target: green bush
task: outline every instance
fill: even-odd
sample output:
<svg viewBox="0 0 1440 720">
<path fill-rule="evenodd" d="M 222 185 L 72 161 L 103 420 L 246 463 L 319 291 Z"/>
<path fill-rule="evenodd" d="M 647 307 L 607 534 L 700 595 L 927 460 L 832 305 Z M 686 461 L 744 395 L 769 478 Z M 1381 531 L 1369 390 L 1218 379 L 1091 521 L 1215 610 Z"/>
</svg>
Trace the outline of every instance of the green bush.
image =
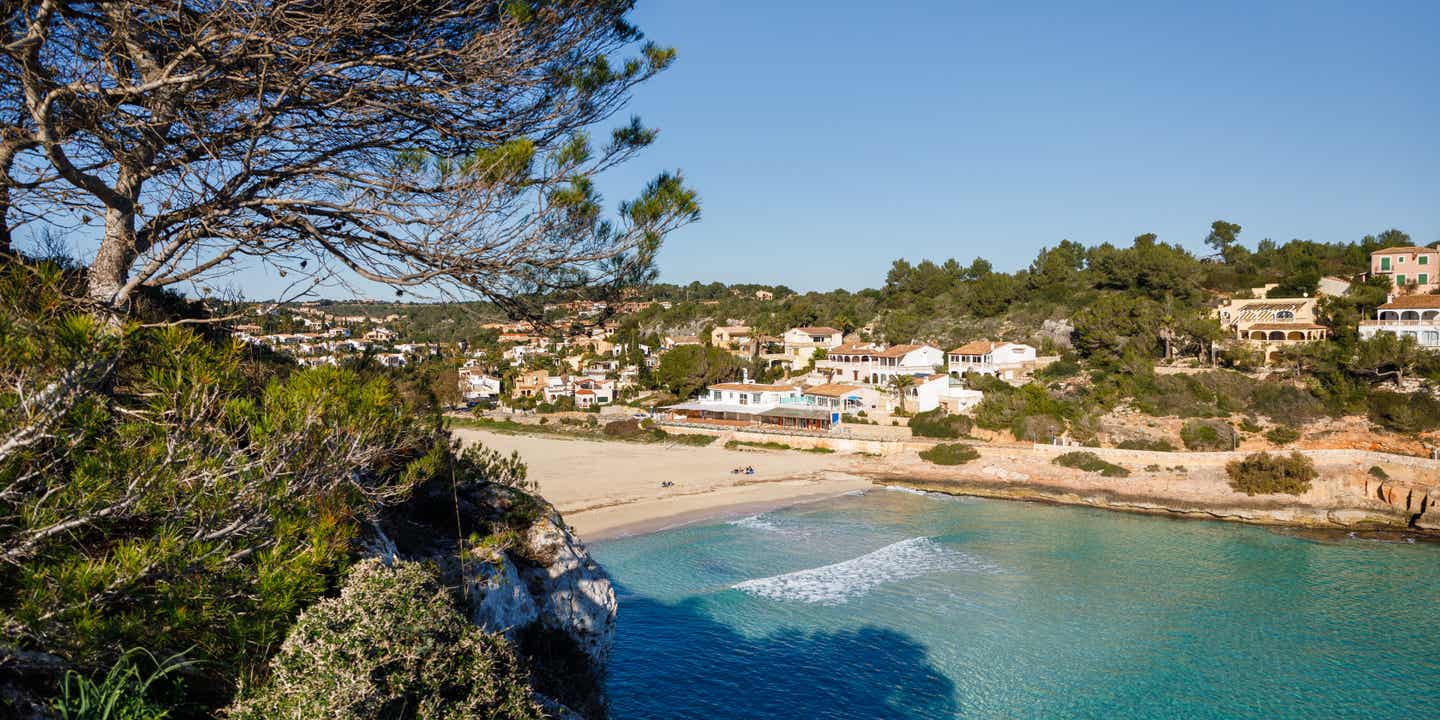
<svg viewBox="0 0 1440 720">
<path fill-rule="evenodd" d="M 190 684 L 223 686 L 264 663 L 263 649 L 277 646 L 298 612 L 323 594 L 351 561 L 355 536 L 380 507 L 403 498 L 414 486 L 455 464 L 435 410 L 408 399 L 385 369 L 321 368 L 302 370 L 196 326 L 150 327 L 95 318 L 88 304 L 71 296 L 67 275 L 53 267 L 0 261 L 0 434 L 31 428 L 23 443 L 0 457 L 0 628 L 23 647 L 58 654 L 86 676 L 111 668 L 125 648 L 144 647 L 163 657 L 182 653 L 196 662 Z M 26 417 L 18 398 L 50 393 L 52 411 Z"/>
<path fill-rule="evenodd" d="M 1189 420 L 1184 423 L 1181 432 L 1181 439 L 1187 449 L 1194 451 L 1221 451 L 1233 449 L 1238 439 L 1233 428 L 1227 422 L 1215 420 Z"/>
<path fill-rule="evenodd" d="M 1104 460 L 1094 453 L 1082 451 L 1064 453 L 1053 459 L 1052 463 L 1060 466 L 1078 469 L 1088 472 L 1095 472 L 1107 477 L 1125 477 L 1130 475 L 1129 470 L 1123 467 Z"/>
<path fill-rule="evenodd" d="M 638 420 L 632 419 L 623 419 L 610 422 L 603 426 L 602 433 L 608 437 L 620 439 L 629 439 L 637 437 L 646 431 Z"/>
<path fill-rule="evenodd" d="M 1296 428 L 1286 425 L 1279 425 L 1265 433 L 1265 437 L 1272 443 L 1276 445 L 1287 445 L 1294 442 L 1299 439 L 1300 433 Z"/>
<path fill-rule="evenodd" d="M 1176 449 L 1173 443 L 1168 440 L 1161 438 L 1131 438 L 1122 441 L 1116 446 L 1121 449 L 1151 451 L 1171 452 Z"/>
<path fill-rule="evenodd" d="M 72 670 L 65 673 L 60 696 L 53 705 L 57 717 L 61 720 L 163 720 L 171 716 L 165 703 L 154 701 L 152 685 L 169 683 L 168 677 L 192 664 L 182 661 L 177 656 L 159 661 L 143 649 L 124 653 L 102 679 L 96 681 Z M 148 669 L 142 670 L 138 659 L 143 658 Z"/>
<path fill-rule="evenodd" d="M 1231 487 L 1236 491 L 1249 495 L 1278 493 L 1299 495 L 1309 490 L 1313 479 L 1317 476 L 1313 463 L 1309 458 L 1299 453 L 1293 453 L 1288 456 L 1260 452 L 1229 462 L 1226 467 Z"/>
<path fill-rule="evenodd" d="M 936 445 L 932 448 L 920 451 L 919 456 L 923 459 L 934 464 L 943 465 L 958 465 L 970 462 L 978 458 L 979 454 L 977 450 L 969 445 L 958 443 L 944 443 Z"/>
<path fill-rule="evenodd" d="M 1388 480 L 1390 475 L 1382 468 L 1379 465 L 1369 467 L 1368 473 L 1375 478 L 1382 480 Z"/>
<path fill-rule="evenodd" d="M 483 632 L 455 610 L 449 594 L 422 564 L 399 561 L 391 568 L 372 558 L 353 567 L 338 597 L 322 600 L 303 612 L 270 665 L 267 683 L 242 691 L 241 699 L 227 712 L 233 720 L 271 720 L 275 718 L 328 718 L 339 720 L 378 718 L 493 718 L 538 719 L 545 716 L 531 694 L 528 675 L 503 637 Z"/>
<path fill-rule="evenodd" d="M 731 440 L 724 443 L 724 448 L 732 450 L 746 448 L 751 448 L 769 450 L 788 450 L 793 448 L 790 445 L 783 443 L 771 441 L 758 442 L 754 441 L 747 441 Z"/>
<path fill-rule="evenodd" d="M 1261 432 L 1263 428 L 1251 417 L 1245 417 L 1240 424 L 1240 429 L 1245 432 L 1250 433 L 1257 433 Z"/>
<path fill-rule="evenodd" d="M 968 435 L 973 427 L 973 421 L 967 416 L 955 414 L 948 414 L 944 408 L 937 408 L 932 410 L 916 414 L 908 420 L 908 424 L 913 436 L 946 439 L 954 439 Z"/>
<path fill-rule="evenodd" d="M 1408 394 L 1388 392 L 1373 392 L 1368 399 L 1368 416 L 1371 421 L 1388 430 L 1403 433 L 1416 433 L 1440 429 L 1440 401 L 1428 394 L 1419 392 Z"/>
</svg>

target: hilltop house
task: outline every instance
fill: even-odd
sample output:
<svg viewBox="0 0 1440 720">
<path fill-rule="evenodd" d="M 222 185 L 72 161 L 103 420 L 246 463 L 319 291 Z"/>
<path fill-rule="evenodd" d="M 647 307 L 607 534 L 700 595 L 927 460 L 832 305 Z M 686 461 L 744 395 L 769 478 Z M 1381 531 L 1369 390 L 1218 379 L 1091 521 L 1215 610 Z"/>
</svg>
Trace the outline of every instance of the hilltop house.
<svg viewBox="0 0 1440 720">
<path fill-rule="evenodd" d="M 1425 294 L 1440 288 L 1440 250 L 1425 247 L 1407 246 L 1382 249 L 1371 253 L 1371 274 L 1390 276 L 1394 286 L 1399 292 Z"/>
<path fill-rule="evenodd" d="M 1429 349 L 1440 349 L 1440 295 L 1427 295 L 1394 296 L 1388 302 L 1377 309 L 1376 320 L 1361 321 L 1358 329 L 1361 337 L 1368 339 L 1382 332 L 1389 332 L 1402 337 L 1408 335 L 1414 337 L 1421 347 Z"/>
<path fill-rule="evenodd" d="M 818 350 L 828 351 L 843 344 L 843 333 L 838 329 L 822 326 L 792 328 L 784 332 L 781 338 L 783 347 L 781 353 L 767 354 L 763 356 L 771 365 L 782 364 L 792 370 L 798 370 L 806 366 L 816 354 Z"/>
<path fill-rule="evenodd" d="M 1007 381 L 1013 380 L 1036 366 L 1036 349 L 1026 344 L 978 340 L 967 343 L 948 352 L 948 370 L 951 377 L 959 378 L 969 372 L 994 376 Z"/>
<path fill-rule="evenodd" d="M 688 345 L 701 345 L 702 342 L 698 336 L 671 336 L 667 335 L 662 340 L 661 346 L 663 350 L 669 350 L 679 346 Z"/>
<path fill-rule="evenodd" d="M 928 344 L 897 345 L 885 348 L 873 343 L 852 343 L 838 346 L 829 351 L 827 358 L 816 362 L 816 368 L 828 374 L 833 382 L 855 382 L 876 385 L 887 385 L 897 376 L 928 377 L 945 363 L 945 352 Z"/>
<path fill-rule="evenodd" d="M 749 345 L 752 337 L 752 328 L 745 326 L 721 326 L 711 329 L 711 345 L 720 348 L 734 350 L 743 349 Z"/>
<path fill-rule="evenodd" d="M 1276 285 L 1253 289 L 1254 298 L 1231 298 L 1216 309 L 1216 315 L 1222 327 L 1236 339 L 1245 341 L 1261 350 L 1267 363 L 1272 360 L 1276 352 L 1285 346 L 1322 340 L 1328 336 L 1328 328 L 1317 323 L 1315 314 L 1318 298 L 1264 298 L 1265 294 Z"/>
</svg>

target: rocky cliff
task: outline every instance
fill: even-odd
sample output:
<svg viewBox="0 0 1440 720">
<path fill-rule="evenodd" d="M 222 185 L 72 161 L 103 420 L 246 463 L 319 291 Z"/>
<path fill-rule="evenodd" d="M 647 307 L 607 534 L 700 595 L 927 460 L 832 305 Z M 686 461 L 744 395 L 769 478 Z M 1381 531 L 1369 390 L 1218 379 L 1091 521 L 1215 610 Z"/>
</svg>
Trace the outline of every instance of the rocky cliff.
<svg viewBox="0 0 1440 720">
<path fill-rule="evenodd" d="M 492 484 L 426 489 L 378 522 L 368 552 L 379 557 L 421 561 L 439 568 L 441 581 L 456 591 L 456 603 L 473 624 L 487 631 L 504 634 L 528 664 L 537 694 L 551 715 L 562 718 L 597 718 L 605 716 L 604 680 L 618 607 L 611 580 L 548 503 L 510 488 Z"/>
<path fill-rule="evenodd" d="M 1224 466 L 1232 454 L 1124 452 L 1097 450 L 1108 460 L 1129 468 L 1130 476 L 1114 478 L 1053 465 L 1053 452 L 1020 448 L 981 448 L 981 458 L 964 466 L 942 467 L 905 459 L 894 460 L 866 475 L 877 482 L 945 493 L 1079 505 L 1152 514 L 1323 529 L 1440 532 L 1440 475 L 1430 462 L 1404 458 L 1377 460 L 1370 454 L 1314 453 L 1317 477 L 1302 495 L 1248 495 L 1231 488 Z"/>
</svg>

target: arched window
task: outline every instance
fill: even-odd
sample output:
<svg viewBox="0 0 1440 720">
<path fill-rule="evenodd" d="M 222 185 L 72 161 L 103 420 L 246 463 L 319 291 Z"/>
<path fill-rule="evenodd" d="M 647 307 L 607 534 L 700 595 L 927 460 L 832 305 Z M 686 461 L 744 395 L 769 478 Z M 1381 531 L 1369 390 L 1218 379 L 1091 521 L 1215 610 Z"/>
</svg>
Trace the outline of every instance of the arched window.
<svg viewBox="0 0 1440 720">
<path fill-rule="evenodd" d="M 1295 312 L 1288 310 L 1282 310 L 1276 312 L 1276 318 L 1280 320 L 1293 320 L 1295 317 Z"/>
</svg>

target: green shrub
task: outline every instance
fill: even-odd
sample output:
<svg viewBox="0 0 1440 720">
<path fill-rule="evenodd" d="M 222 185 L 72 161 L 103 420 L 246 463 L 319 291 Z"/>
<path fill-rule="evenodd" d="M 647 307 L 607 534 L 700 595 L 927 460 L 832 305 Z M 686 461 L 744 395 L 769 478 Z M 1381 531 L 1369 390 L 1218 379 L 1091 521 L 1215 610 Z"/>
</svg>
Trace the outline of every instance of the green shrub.
<svg viewBox="0 0 1440 720">
<path fill-rule="evenodd" d="M 340 720 L 371 718 L 493 718 L 538 719 L 545 716 L 531 695 L 528 676 L 504 638 L 481 631 L 455 609 L 448 593 L 422 564 L 399 561 L 391 568 L 372 558 L 354 566 L 338 597 L 322 600 L 304 611 L 269 666 L 270 676 L 264 685 L 246 690 L 227 714 L 235 720 L 271 720 L 275 718 L 329 718 Z"/>
<path fill-rule="evenodd" d="M 164 703 L 154 702 L 152 686 L 159 682 L 168 682 L 167 677 L 192 664 L 173 657 L 159 661 L 146 651 L 132 651 L 123 654 L 99 682 L 72 670 L 65 673 L 60 696 L 54 703 L 54 710 L 59 720 L 163 720 L 171 715 Z M 136 660 L 142 656 L 148 668 L 144 671 Z"/>
<path fill-rule="evenodd" d="M 1248 433 L 1257 433 L 1261 432 L 1263 428 L 1251 417 L 1245 417 L 1240 424 L 1240 429 Z"/>
<path fill-rule="evenodd" d="M 932 448 L 920 451 L 919 456 L 923 459 L 934 464 L 943 465 L 958 465 L 970 462 L 978 458 L 979 454 L 977 450 L 969 445 L 958 443 L 944 443 L 936 445 Z"/>
<path fill-rule="evenodd" d="M 1161 438 L 1132 438 L 1121 441 L 1117 446 L 1122 449 L 1135 450 L 1167 452 L 1172 452 L 1177 448 L 1168 440 Z"/>
<path fill-rule="evenodd" d="M 948 414 L 944 408 L 937 408 L 932 410 L 916 414 L 909 419 L 908 423 L 913 436 L 946 439 L 953 439 L 968 435 L 973 427 L 973 421 L 967 416 L 955 414 Z"/>
<path fill-rule="evenodd" d="M 1107 462 L 1094 453 L 1082 451 L 1064 453 L 1053 459 L 1052 463 L 1060 466 L 1078 469 L 1088 472 L 1095 472 L 1107 477 L 1125 477 L 1130 474 L 1129 470 L 1121 466 Z"/>
<path fill-rule="evenodd" d="M 662 430 L 657 429 L 653 432 L 657 432 L 664 436 L 664 440 L 672 443 L 686 446 L 699 447 L 707 446 L 713 443 L 717 438 L 716 436 L 696 434 L 676 434 L 666 433 Z"/>
<path fill-rule="evenodd" d="M 755 442 L 757 441 L 749 441 L 729 440 L 724 445 L 725 449 L 733 449 L 751 448 L 769 450 L 788 450 L 793 448 L 790 445 L 783 443 L 771 441 Z"/>
<path fill-rule="evenodd" d="M 1238 439 L 1233 428 L 1227 422 L 1215 420 L 1189 420 L 1184 423 L 1181 432 L 1181 439 L 1187 449 L 1194 451 L 1220 451 L 1233 449 Z"/>
<path fill-rule="evenodd" d="M 353 540 L 368 517 L 455 462 L 434 409 L 407 398 L 387 370 L 331 367 L 302 370 L 196 327 L 111 325 L 92 316 L 88 304 L 68 296 L 62 277 L 38 268 L 0 260 L 0 426 L 5 433 L 39 419 L 34 440 L 0 458 L 0 622 L 7 638 L 23 627 L 24 644 L 66 657 L 83 674 L 94 675 L 112 666 L 123 648 L 144 647 L 163 657 L 181 653 L 198 662 L 192 674 L 219 685 L 243 676 L 265 657 L 256 650 L 277 646 L 298 611 L 322 595 L 351 561 Z M 51 414 L 24 419 L 15 399 L 41 391 L 52 379 L 65 379 Z"/>
<path fill-rule="evenodd" d="M 1416 433 L 1440 429 L 1440 401 L 1428 394 L 1419 392 L 1408 394 L 1388 392 L 1373 392 L 1368 399 L 1368 416 L 1371 421 L 1388 430 L 1403 433 Z"/>
<path fill-rule="evenodd" d="M 1279 493 L 1299 495 L 1309 490 L 1313 479 L 1317 476 L 1313 463 L 1309 458 L 1299 453 L 1293 453 L 1288 456 L 1260 452 L 1229 462 L 1226 467 L 1231 487 L 1236 491 L 1249 495 Z"/>
<path fill-rule="evenodd" d="M 1279 425 L 1265 433 L 1265 437 L 1272 443 L 1276 445 L 1287 445 L 1294 442 L 1299 439 L 1300 433 L 1296 428 L 1286 425 Z"/>
<path fill-rule="evenodd" d="M 602 433 L 608 437 L 622 439 L 628 439 L 636 437 L 644 433 L 645 429 L 638 420 L 632 419 L 623 419 L 610 422 L 603 426 Z"/>
<path fill-rule="evenodd" d="M 1382 468 L 1379 465 L 1369 467 L 1368 473 L 1375 478 L 1382 480 L 1388 480 L 1390 475 Z"/>
<path fill-rule="evenodd" d="M 1068 359 L 1060 359 L 1036 371 L 1033 376 L 1042 380 L 1055 381 L 1066 379 L 1078 375 L 1081 371 L 1080 364 Z"/>
</svg>

